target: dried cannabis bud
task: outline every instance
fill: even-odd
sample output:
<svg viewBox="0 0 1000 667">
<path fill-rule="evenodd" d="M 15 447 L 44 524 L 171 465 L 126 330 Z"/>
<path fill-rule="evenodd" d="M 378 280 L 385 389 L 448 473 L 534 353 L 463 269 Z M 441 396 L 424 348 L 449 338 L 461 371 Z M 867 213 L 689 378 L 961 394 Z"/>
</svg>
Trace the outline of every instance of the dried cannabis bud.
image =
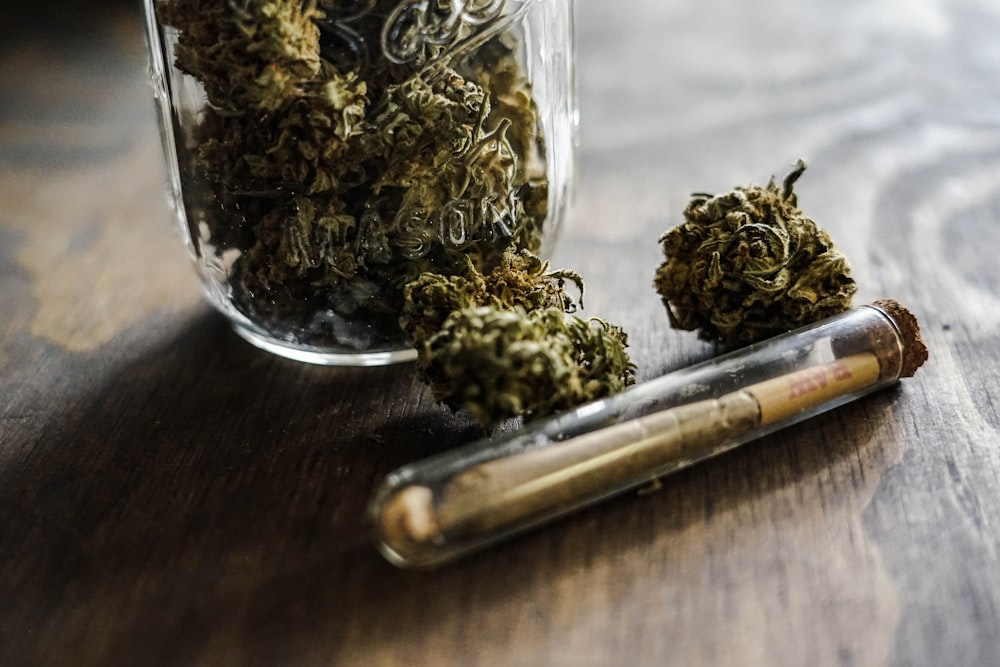
<svg viewBox="0 0 1000 667">
<path fill-rule="evenodd" d="M 427 273 L 406 286 L 406 306 L 401 323 L 418 348 L 417 369 L 434 391 L 435 397 L 454 409 L 465 408 L 489 429 L 512 417 L 537 418 L 621 391 L 633 382 L 634 366 L 626 353 L 627 335 L 619 328 L 598 319 L 583 320 L 570 314 L 581 304 L 565 292 L 566 280 L 576 285 L 582 301 L 583 284 L 579 274 L 565 270 L 550 272 L 547 264 L 528 252 L 506 251 L 499 266 L 485 276 L 470 263 L 463 274 L 451 276 Z"/>
<path fill-rule="evenodd" d="M 724 195 L 694 194 L 684 213 L 685 222 L 660 237 L 666 261 L 656 270 L 655 287 L 665 303 L 673 328 L 699 331 L 699 337 L 734 347 L 758 341 L 850 309 L 856 286 L 845 257 L 836 249 L 828 234 L 799 210 L 794 184 L 807 167 L 801 159 L 780 188 L 772 178 L 766 187 L 755 186 L 739 187 Z"/>
<path fill-rule="evenodd" d="M 510 310 L 489 306 L 466 308 L 452 313 L 445 321 L 440 331 L 430 337 L 422 369 L 437 398 L 454 409 L 465 408 L 486 427 L 492 429 L 508 418 L 522 416 L 530 420 L 620 392 L 633 382 L 633 365 L 626 352 L 627 336 L 621 329 L 596 318 L 584 320 L 552 307 L 529 311 L 517 304 Z"/>
<path fill-rule="evenodd" d="M 215 264 L 228 266 L 228 297 L 240 312 L 275 336 L 301 345 L 367 350 L 398 348 L 404 339 L 397 319 L 404 306 L 403 286 L 428 271 L 449 275 L 495 268 L 509 247 L 538 252 L 548 205 L 544 141 L 529 81 L 517 57 L 520 27 L 503 19 L 505 2 L 472 3 L 453 16 L 445 5 L 427 5 L 419 18 L 403 10 L 415 4 L 389 0 L 155 0 L 158 19 L 170 29 L 176 67 L 202 84 L 208 102 L 194 118 L 182 118 L 178 152 L 188 221 L 204 252 L 215 255 Z"/>
<path fill-rule="evenodd" d="M 526 251 L 516 251 L 511 248 L 504 253 L 501 264 L 484 276 L 470 260 L 462 273 L 449 276 L 433 273 L 426 273 L 407 285 L 404 292 L 405 304 L 401 322 L 403 328 L 420 350 L 427 339 L 440 330 L 448 316 L 455 311 L 484 306 L 507 310 L 520 306 L 529 311 L 552 308 L 568 313 L 575 312 L 579 304 L 566 293 L 564 287 L 567 279 L 576 286 L 582 303 L 583 282 L 578 274 L 565 270 L 550 272 L 548 263 Z"/>
<path fill-rule="evenodd" d="M 316 9 L 314 1 L 291 0 L 264 2 L 249 0 L 165 0 L 157 3 L 158 16 L 165 24 L 181 28 L 175 51 L 177 68 L 200 79 L 211 105 L 228 112 L 239 113 L 249 107 L 272 110 L 282 105 L 289 97 L 297 95 L 321 71 L 319 29 L 314 21 L 323 15 Z"/>
</svg>

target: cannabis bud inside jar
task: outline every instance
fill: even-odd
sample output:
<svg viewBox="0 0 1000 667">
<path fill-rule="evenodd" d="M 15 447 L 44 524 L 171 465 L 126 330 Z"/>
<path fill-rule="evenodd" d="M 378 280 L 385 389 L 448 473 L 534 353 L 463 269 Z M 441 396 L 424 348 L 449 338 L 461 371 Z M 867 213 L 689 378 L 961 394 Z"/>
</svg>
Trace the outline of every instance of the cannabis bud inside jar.
<svg viewBox="0 0 1000 667">
<path fill-rule="evenodd" d="M 497 267 L 507 250 L 546 254 L 562 217 L 571 176 L 574 123 L 570 2 L 522 0 L 147 0 L 150 49 L 178 218 L 211 303 L 229 316 L 238 332 L 253 343 L 285 356 L 321 363 L 379 364 L 413 356 L 399 320 L 405 309 L 405 286 L 427 271 L 446 276 L 466 273 L 469 263 L 485 274 Z"/>
</svg>

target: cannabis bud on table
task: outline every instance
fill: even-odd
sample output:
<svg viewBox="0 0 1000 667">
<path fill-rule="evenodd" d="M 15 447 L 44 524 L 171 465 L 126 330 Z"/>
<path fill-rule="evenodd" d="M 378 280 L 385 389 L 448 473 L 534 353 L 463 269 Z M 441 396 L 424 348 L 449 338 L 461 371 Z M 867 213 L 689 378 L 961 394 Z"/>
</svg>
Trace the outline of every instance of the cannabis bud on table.
<svg viewBox="0 0 1000 667">
<path fill-rule="evenodd" d="M 406 287 L 406 307 L 401 323 L 418 348 L 418 371 L 430 385 L 436 398 L 454 409 L 464 408 L 490 430 L 509 418 L 519 416 L 532 420 L 619 392 L 634 382 L 634 366 L 625 350 L 628 338 L 622 329 L 597 318 L 585 320 L 573 315 L 579 304 L 565 290 L 566 280 L 575 284 L 582 298 L 583 284 L 578 274 L 568 271 L 548 271 L 548 265 L 530 253 L 507 250 L 499 266 L 485 276 L 470 262 L 462 274 L 450 276 L 426 273 Z"/>
<path fill-rule="evenodd" d="M 807 167 L 801 159 L 780 187 L 773 178 L 766 187 L 756 186 L 738 187 L 724 195 L 694 194 L 684 213 L 685 222 L 660 237 L 665 259 L 656 272 L 655 285 L 665 304 L 673 328 L 698 331 L 700 337 L 732 348 L 755 342 L 850 309 L 856 286 L 846 259 L 836 248 L 828 234 L 800 210 L 793 186 Z"/>
<path fill-rule="evenodd" d="M 408 0 L 153 0 L 156 28 L 150 32 L 166 63 L 164 123 L 168 154 L 174 156 L 180 213 L 210 299 L 233 320 L 239 333 L 263 347 L 303 359 L 313 351 L 343 354 L 405 351 L 409 346 L 397 322 L 404 306 L 403 286 L 428 271 L 450 276 L 473 266 L 485 272 L 499 265 L 503 252 L 510 247 L 538 252 L 559 218 L 568 179 L 571 118 L 569 80 L 568 48 L 548 49 L 532 40 L 568 40 L 570 33 L 562 3 L 529 3 L 517 0 L 419 2 Z M 547 28 L 532 32 L 529 21 Z M 320 363 L 352 363 L 319 358 Z"/>
</svg>

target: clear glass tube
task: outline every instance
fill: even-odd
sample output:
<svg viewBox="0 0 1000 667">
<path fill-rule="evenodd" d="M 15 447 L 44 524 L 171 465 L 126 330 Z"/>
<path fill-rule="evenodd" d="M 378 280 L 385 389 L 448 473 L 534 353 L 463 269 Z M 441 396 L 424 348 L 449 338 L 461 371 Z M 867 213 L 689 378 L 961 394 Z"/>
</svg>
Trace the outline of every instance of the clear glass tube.
<svg viewBox="0 0 1000 667">
<path fill-rule="evenodd" d="M 927 355 L 914 318 L 894 302 L 881 302 L 888 305 L 865 306 L 821 322 L 638 385 L 628 391 L 538 423 L 400 468 L 389 475 L 375 496 L 370 508 L 380 550 L 393 564 L 415 567 L 433 566 L 697 462 L 896 382 L 902 376 L 911 375 Z"/>
</svg>

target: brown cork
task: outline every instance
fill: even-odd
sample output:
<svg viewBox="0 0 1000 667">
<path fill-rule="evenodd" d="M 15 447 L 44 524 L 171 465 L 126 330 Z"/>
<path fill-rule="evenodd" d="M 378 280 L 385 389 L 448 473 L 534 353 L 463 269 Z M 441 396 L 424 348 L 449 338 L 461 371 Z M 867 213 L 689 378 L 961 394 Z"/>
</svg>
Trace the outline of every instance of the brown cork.
<svg viewBox="0 0 1000 667">
<path fill-rule="evenodd" d="M 929 357 L 928 349 L 921 335 L 917 319 L 912 313 L 895 300 L 886 299 L 875 301 L 872 305 L 886 313 L 896 324 L 903 340 L 904 353 L 900 377 L 912 377 L 916 371 Z"/>
</svg>

